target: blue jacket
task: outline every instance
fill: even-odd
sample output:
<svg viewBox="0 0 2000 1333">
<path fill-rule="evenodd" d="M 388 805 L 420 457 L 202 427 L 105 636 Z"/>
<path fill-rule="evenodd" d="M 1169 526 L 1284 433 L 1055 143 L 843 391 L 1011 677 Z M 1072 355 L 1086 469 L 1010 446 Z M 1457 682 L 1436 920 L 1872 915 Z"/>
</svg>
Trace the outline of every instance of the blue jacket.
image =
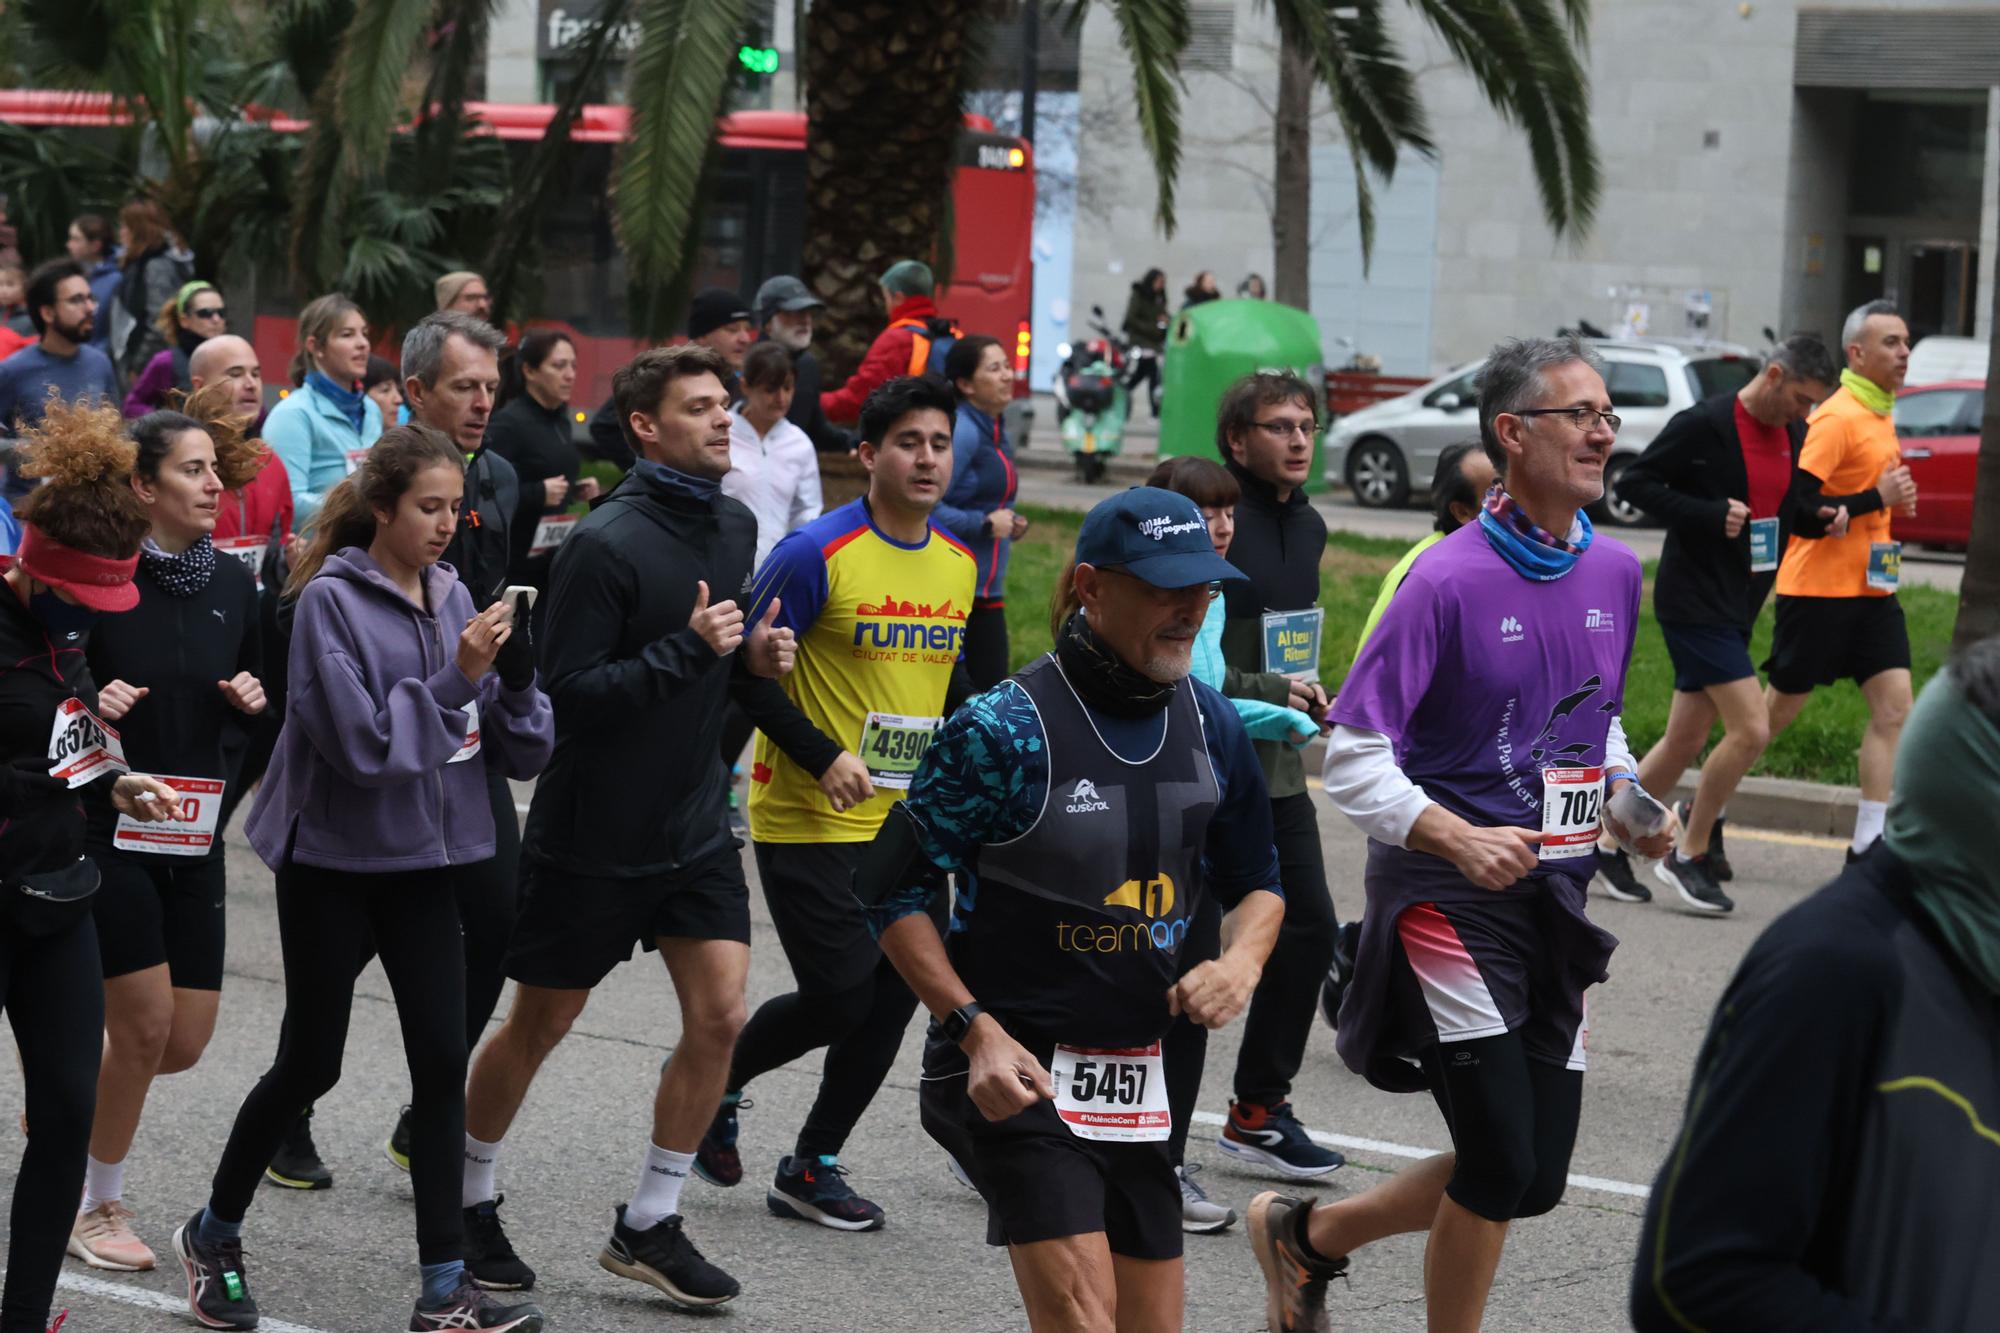
<svg viewBox="0 0 2000 1333">
<path fill-rule="evenodd" d="M 1012 459 L 1012 446 L 1000 421 L 962 400 L 957 409 L 953 443 L 953 475 L 946 494 L 933 512 L 932 523 L 964 542 L 973 551 L 977 568 L 975 603 L 997 602 L 1004 598 L 1006 572 L 1012 541 L 1005 535 L 988 535 L 984 530 L 986 515 L 997 509 L 1012 507 L 1018 491 L 1018 478 Z"/>
<path fill-rule="evenodd" d="M 1305 746 L 1318 731 L 1308 715 L 1298 709 L 1249 698 L 1232 697 L 1227 700 L 1233 706 L 1251 739 L 1261 741 L 1285 741 L 1296 748 Z M 1222 634 L 1224 618 L 1220 605 L 1211 604 L 1191 652 L 1191 675 L 1219 693 L 1227 669 L 1222 652 Z"/>
<path fill-rule="evenodd" d="M 86 278 L 97 304 L 96 322 L 89 344 L 108 353 L 111 322 L 111 303 L 116 298 L 122 279 L 122 271 L 115 257 L 108 255 L 86 274 Z"/>
<path fill-rule="evenodd" d="M 348 453 L 371 447 L 383 431 L 379 408 L 372 399 L 364 399 L 363 427 L 358 434 L 340 408 L 319 394 L 309 384 L 295 388 L 267 414 L 262 436 L 285 465 L 293 490 L 296 528 L 304 530 L 332 487 L 349 474 Z"/>
</svg>

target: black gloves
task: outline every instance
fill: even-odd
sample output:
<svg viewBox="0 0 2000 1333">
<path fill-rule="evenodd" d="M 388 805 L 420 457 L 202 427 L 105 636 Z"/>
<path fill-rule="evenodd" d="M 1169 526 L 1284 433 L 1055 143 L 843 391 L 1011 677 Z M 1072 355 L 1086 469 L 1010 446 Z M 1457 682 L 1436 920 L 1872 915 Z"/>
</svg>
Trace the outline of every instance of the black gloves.
<svg viewBox="0 0 2000 1333">
<path fill-rule="evenodd" d="M 515 691 L 526 689 L 534 683 L 535 675 L 534 647 L 531 630 L 530 602 L 523 593 L 516 598 L 512 633 L 496 654 L 494 664 L 505 688 Z"/>
</svg>

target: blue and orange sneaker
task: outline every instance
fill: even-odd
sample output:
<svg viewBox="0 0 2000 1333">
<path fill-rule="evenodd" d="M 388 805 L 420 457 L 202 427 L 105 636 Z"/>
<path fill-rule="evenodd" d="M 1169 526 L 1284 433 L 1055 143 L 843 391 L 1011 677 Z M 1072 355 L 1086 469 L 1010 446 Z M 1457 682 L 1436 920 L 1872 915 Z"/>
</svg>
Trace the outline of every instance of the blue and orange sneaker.
<svg viewBox="0 0 2000 1333">
<path fill-rule="evenodd" d="M 738 1112 L 754 1107 L 754 1102 L 738 1093 L 726 1093 L 709 1128 L 697 1148 L 694 1165 L 695 1173 L 712 1185 L 728 1188 L 739 1184 L 742 1178 L 742 1164 L 737 1145 L 739 1131 Z"/>
<path fill-rule="evenodd" d="M 1256 1163 L 1288 1179 L 1314 1179 L 1328 1174 L 1346 1164 L 1343 1154 L 1315 1143 L 1286 1100 L 1268 1106 L 1232 1100 L 1226 1125 L 1216 1141 L 1223 1150 L 1240 1159 Z"/>
<path fill-rule="evenodd" d="M 767 1193 L 767 1206 L 776 1216 L 797 1218 L 844 1231 L 867 1231 L 881 1228 L 886 1220 L 882 1208 L 856 1194 L 846 1181 L 847 1172 L 832 1155 L 821 1155 L 814 1160 L 787 1156 L 781 1160 L 773 1184 Z"/>
</svg>

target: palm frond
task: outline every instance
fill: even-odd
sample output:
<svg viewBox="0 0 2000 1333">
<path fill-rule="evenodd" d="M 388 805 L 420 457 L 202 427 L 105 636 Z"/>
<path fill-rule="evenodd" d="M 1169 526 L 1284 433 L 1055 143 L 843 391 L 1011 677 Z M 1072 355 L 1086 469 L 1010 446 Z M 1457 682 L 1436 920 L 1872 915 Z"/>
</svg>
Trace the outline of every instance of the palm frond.
<svg viewBox="0 0 2000 1333">
<path fill-rule="evenodd" d="M 335 88 L 337 121 L 314 120 L 313 136 L 334 135 L 340 138 L 342 167 L 351 176 L 357 176 L 382 160 L 390 138 L 402 118 L 404 83 L 431 15 L 431 0 L 360 0 L 341 45 L 340 59 L 330 79 Z"/>
<path fill-rule="evenodd" d="M 93 148 L 81 140 L 0 122 L 0 189 L 7 193 L 10 217 L 17 220 L 20 250 L 33 259 L 60 255 L 69 219 L 84 211 L 111 212 L 139 186 L 131 164 Z"/>
<path fill-rule="evenodd" d="M 1407 145 L 1426 153 L 1435 152 L 1428 135 L 1427 119 L 1412 76 L 1384 21 L 1380 0 L 1366 0 L 1334 7 L 1321 0 L 1280 0 L 1273 6 L 1283 40 L 1308 53 L 1319 81 L 1327 88 L 1351 148 L 1385 179 L 1393 175 L 1400 149 Z"/>
<path fill-rule="evenodd" d="M 1170 237 L 1175 229 L 1175 197 L 1180 155 L 1180 94 L 1183 87 L 1178 63 L 1192 33 L 1186 0 L 1111 0 L 1121 42 L 1133 65 L 1135 99 L 1142 139 L 1155 170 L 1158 188 L 1157 220 L 1163 232 Z"/>
<path fill-rule="evenodd" d="M 440 0 L 432 50 L 431 71 L 424 93 L 417 135 L 422 171 L 431 178 L 441 178 L 449 173 L 449 156 L 460 140 L 464 121 L 464 104 L 475 70 L 483 60 L 496 0 Z"/>
<path fill-rule="evenodd" d="M 353 180 L 342 168 L 343 144 L 336 128 L 337 78 L 330 76 L 322 81 L 312 104 L 312 128 L 306 135 L 294 177 L 291 247 L 291 269 L 296 290 L 304 298 L 328 291 L 341 264 L 339 248 L 340 220 Z"/>
<path fill-rule="evenodd" d="M 634 323 L 648 333 L 661 333 L 672 312 L 662 308 L 661 292 L 670 287 L 687 260 L 698 183 L 710 147 L 734 52 L 744 28 L 745 0 L 652 0 L 645 9 L 641 40 L 631 66 L 632 135 L 618 164 L 615 191 L 618 224 L 635 292 Z"/>
<path fill-rule="evenodd" d="M 309 105 L 337 63 L 342 36 L 355 17 L 355 0 L 287 0 L 274 7 L 268 23 L 275 55 L 289 70 L 303 99 Z"/>
</svg>

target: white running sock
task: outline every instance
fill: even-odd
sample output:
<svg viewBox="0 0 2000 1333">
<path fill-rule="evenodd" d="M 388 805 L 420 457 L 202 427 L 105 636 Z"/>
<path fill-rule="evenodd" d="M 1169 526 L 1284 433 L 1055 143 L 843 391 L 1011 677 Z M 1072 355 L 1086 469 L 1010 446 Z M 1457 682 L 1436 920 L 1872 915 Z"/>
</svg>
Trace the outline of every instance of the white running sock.
<svg viewBox="0 0 2000 1333">
<path fill-rule="evenodd" d="M 650 1144 L 641 1166 L 634 1194 L 626 1209 L 625 1226 L 638 1231 L 648 1230 L 677 1211 L 681 1192 L 695 1159 L 695 1154 L 673 1152 Z"/>
<path fill-rule="evenodd" d="M 87 1212 L 107 1202 L 122 1200 L 122 1187 L 125 1162 L 104 1163 L 92 1156 L 87 1156 L 84 1193 L 79 1212 Z"/>
<path fill-rule="evenodd" d="M 497 1198 L 495 1180 L 501 1142 L 488 1143 L 476 1139 L 468 1133 L 465 1137 L 462 1207 L 468 1207 Z"/>
<path fill-rule="evenodd" d="M 1886 818 L 1887 802 L 1873 801 L 1863 799 L 1858 802 L 1857 814 L 1851 846 L 1856 855 L 1865 852 L 1883 833 Z"/>
</svg>

